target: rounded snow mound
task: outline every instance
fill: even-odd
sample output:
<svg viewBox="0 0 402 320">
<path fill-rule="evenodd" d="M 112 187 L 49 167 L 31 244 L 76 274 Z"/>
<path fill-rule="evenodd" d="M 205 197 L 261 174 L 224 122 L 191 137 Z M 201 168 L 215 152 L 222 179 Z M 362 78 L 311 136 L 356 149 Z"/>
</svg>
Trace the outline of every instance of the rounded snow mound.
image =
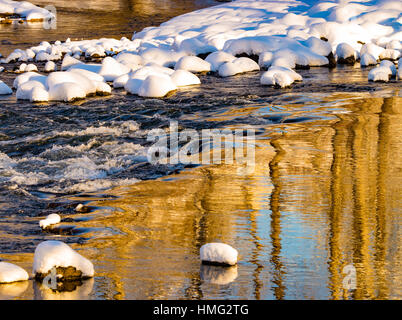
<svg viewBox="0 0 402 320">
<path fill-rule="evenodd" d="M 200 250 L 200 258 L 203 263 L 215 264 L 220 265 L 236 265 L 238 256 L 238 251 L 229 245 L 222 243 L 209 243 L 202 246 Z"/>
<path fill-rule="evenodd" d="M 5 283 L 9 283 L 28 280 L 29 279 L 29 275 L 28 274 L 25 270 L 18 266 L 10 263 L 4 262 L 0 262 L 0 284 Z"/>
<path fill-rule="evenodd" d="M 35 277 L 41 279 L 51 272 L 54 267 L 57 270 L 58 278 L 66 280 L 74 278 L 89 278 L 94 276 L 94 268 L 92 263 L 87 259 L 75 251 L 65 243 L 58 241 L 50 240 L 52 241 L 44 241 L 37 246 L 34 256 L 33 273 Z M 71 272 L 62 272 L 68 270 Z M 70 271 L 74 269 L 74 273 Z M 59 276 L 60 272 L 62 276 Z"/>
</svg>

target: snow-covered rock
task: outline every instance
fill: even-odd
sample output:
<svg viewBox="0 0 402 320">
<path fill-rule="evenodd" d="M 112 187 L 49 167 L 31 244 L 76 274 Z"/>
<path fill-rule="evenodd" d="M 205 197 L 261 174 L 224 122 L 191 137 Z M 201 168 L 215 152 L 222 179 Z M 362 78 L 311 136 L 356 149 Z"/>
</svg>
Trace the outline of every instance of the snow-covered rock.
<svg viewBox="0 0 402 320">
<path fill-rule="evenodd" d="M 360 59 L 360 63 L 361 67 L 372 66 L 370 65 L 375 65 L 377 64 L 377 60 L 376 59 L 372 54 L 368 53 L 364 53 L 361 57 Z"/>
<path fill-rule="evenodd" d="M 238 254 L 237 250 L 229 245 L 222 243 L 209 243 L 204 245 L 200 249 L 200 258 L 202 262 L 207 263 L 216 264 L 229 265 L 233 265 L 237 264 Z"/>
<path fill-rule="evenodd" d="M 120 63 L 113 58 L 111 57 L 106 57 L 102 62 L 102 66 L 99 72 L 100 75 L 107 81 L 113 81 L 121 75 L 129 73 L 131 70 L 130 68 Z"/>
<path fill-rule="evenodd" d="M 177 70 L 170 76 L 174 84 L 178 87 L 194 85 L 201 84 L 200 80 L 197 76 L 192 73 L 188 71 L 179 69 L 180 70 Z"/>
<path fill-rule="evenodd" d="M 264 52 L 259 55 L 259 59 L 258 63 L 261 68 L 266 69 L 270 67 L 273 61 L 274 56 L 273 52 Z"/>
<path fill-rule="evenodd" d="M 85 91 L 81 86 L 76 83 L 72 82 L 63 82 L 58 84 L 57 84 L 50 87 L 49 92 L 49 100 L 54 101 L 59 101 L 70 102 L 81 99 L 84 99 L 87 95 Z"/>
<path fill-rule="evenodd" d="M 354 64 L 356 60 L 356 52 L 354 48 L 350 45 L 347 43 L 340 43 L 336 48 L 337 61 L 341 64 Z"/>
<path fill-rule="evenodd" d="M 141 56 L 144 62 L 153 62 L 165 67 L 173 67 L 185 54 L 182 52 L 177 52 L 172 50 L 168 50 L 160 48 L 151 48 L 146 50 L 141 53 Z"/>
<path fill-rule="evenodd" d="M 206 72 L 211 71 L 211 64 L 208 62 L 196 56 L 184 56 L 178 60 L 175 66 L 175 70 L 181 69 L 186 70 L 193 73 Z"/>
<path fill-rule="evenodd" d="M 226 52 L 222 51 L 217 51 L 208 55 L 205 60 L 206 62 L 210 63 L 211 67 L 211 71 L 212 71 L 216 72 L 223 63 L 227 62 L 231 62 L 236 59 L 236 57 Z"/>
<path fill-rule="evenodd" d="M 34 80 L 40 82 L 44 85 L 46 86 L 47 81 L 47 77 L 36 72 L 27 72 L 18 76 L 14 79 L 13 86 L 16 89 L 22 84 L 25 82 L 32 80 Z"/>
<path fill-rule="evenodd" d="M 394 63 L 388 60 L 384 60 L 380 63 L 379 67 L 385 67 L 390 69 L 391 73 L 391 77 L 395 77 L 397 72 L 397 71 L 396 67 Z"/>
<path fill-rule="evenodd" d="M 44 71 L 47 72 L 51 72 L 56 71 L 56 65 L 53 61 L 49 61 L 45 64 Z"/>
<path fill-rule="evenodd" d="M 370 42 L 363 45 L 360 50 L 360 55 L 362 58 L 364 54 L 369 54 L 374 57 L 375 60 L 379 60 L 380 58 L 381 53 L 385 50 L 384 48 L 379 46 L 375 44 Z"/>
<path fill-rule="evenodd" d="M 169 76 L 155 75 L 149 75 L 142 83 L 138 90 L 138 95 L 144 97 L 160 98 L 166 96 L 168 93 L 177 89 L 177 87 L 174 83 Z"/>
<path fill-rule="evenodd" d="M 11 283 L 20 281 L 24 281 L 29 279 L 29 276 L 27 272 L 22 268 L 16 265 L 10 263 L 4 262 L 0 262 L 0 284 L 7 283 Z"/>
<path fill-rule="evenodd" d="M 128 74 L 124 74 L 116 78 L 113 82 L 113 88 L 124 88 L 124 87 L 129 80 L 130 78 L 130 73 L 126 73 Z"/>
<path fill-rule="evenodd" d="M 260 79 L 260 83 L 263 85 L 268 85 L 277 86 L 283 88 L 290 86 L 294 81 L 302 81 L 302 77 L 294 71 L 290 69 L 285 67 L 271 66 L 267 71 L 263 73 Z"/>
<path fill-rule="evenodd" d="M 47 85 L 49 89 L 49 93 L 52 101 L 54 97 L 52 94 L 56 93 L 52 88 L 59 84 L 68 83 L 75 83 L 76 86 L 72 86 L 68 85 L 68 86 L 59 87 L 59 91 L 62 88 L 68 90 L 68 94 L 66 97 L 71 95 L 77 86 L 80 88 L 80 90 L 76 91 L 78 95 L 74 98 L 81 98 L 81 90 L 87 95 L 91 95 L 96 93 L 97 89 L 96 90 L 97 85 L 90 79 L 83 75 L 77 72 L 69 71 L 60 71 L 58 72 L 54 72 L 50 74 L 47 78 Z M 62 98 L 62 101 L 70 101 L 70 99 L 66 100 Z M 59 95 L 62 92 L 58 91 Z"/>
<path fill-rule="evenodd" d="M 222 64 L 219 68 L 218 72 L 221 77 L 223 77 L 234 76 L 234 75 L 246 72 L 255 71 L 260 69 L 258 64 L 256 62 L 249 58 L 245 57 L 240 57 L 242 58 L 237 58 L 230 62 L 230 61 Z"/>
<path fill-rule="evenodd" d="M 12 89 L 6 84 L 2 81 L 0 79 L 0 95 L 7 95 L 12 94 Z"/>
<path fill-rule="evenodd" d="M 375 81 L 373 82 L 379 81 L 384 82 L 388 82 L 391 76 L 392 76 L 392 72 L 390 68 L 385 66 L 380 66 L 370 70 L 370 71 L 368 75 L 368 80 L 371 81 Z"/>
<path fill-rule="evenodd" d="M 41 21 L 49 19 L 54 18 L 54 15 L 49 11 L 44 8 L 39 7 L 29 2 L 25 1 L 0 0 L 0 13 L 9 14 L 13 15 L 14 14 L 18 15 L 27 21 Z"/>
<path fill-rule="evenodd" d="M 57 214 L 50 214 L 44 219 L 39 221 L 39 224 L 42 229 L 45 229 L 52 225 L 60 223 L 61 219 L 61 217 Z"/>
<path fill-rule="evenodd" d="M 40 243 L 35 250 L 33 268 L 33 273 L 35 277 L 41 279 L 51 272 L 52 268 L 56 268 L 58 274 L 61 274 L 61 279 L 89 278 L 94 276 L 94 268 L 92 263 L 87 259 L 75 251 L 66 244 L 60 241 L 45 241 Z M 73 269 L 75 272 L 62 272 L 68 269 Z"/>
<path fill-rule="evenodd" d="M 81 64 L 83 63 L 79 60 L 75 58 L 70 56 L 71 55 L 65 55 L 62 62 L 61 67 L 61 71 L 64 71 L 70 68 L 71 66 L 79 64 Z"/>
</svg>

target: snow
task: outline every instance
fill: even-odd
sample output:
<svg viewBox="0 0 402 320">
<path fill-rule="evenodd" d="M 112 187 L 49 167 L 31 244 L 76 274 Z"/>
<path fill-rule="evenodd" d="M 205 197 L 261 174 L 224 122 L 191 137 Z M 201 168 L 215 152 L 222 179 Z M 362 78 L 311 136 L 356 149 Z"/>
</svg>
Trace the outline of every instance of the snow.
<svg viewBox="0 0 402 320">
<path fill-rule="evenodd" d="M 361 67 L 372 66 L 370 65 L 375 65 L 377 64 L 377 60 L 376 59 L 372 54 L 368 53 L 364 53 L 361 57 L 360 59 L 360 63 Z"/>
<path fill-rule="evenodd" d="M 18 1 L 4 0 L 0 0 L 0 13 L 11 14 L 16 14 L 22 17 L 27 21 L 34 21 L 45 20 L 55 17 L 52 13 L 45 9 L 34 5 L 26 1 Z"/>
<path fill-rule="evenodd" d="M 55 63 L 53 61 L 49 61 L 45 64 L 44 71 L 47 72 L 51 72 L 56 71 L 56 67 L 57 68 Z"/>
<path fill-rule="evenodd" d="M 344 59 L 351 58 L 354 60 L 356 59 L 356 52 L 354 48 L 350 45 L 347 43 L 340 43 L 336 48 L 336 54 L 338 58 L 338 62 L 340 59 Z"/>
<path fill-rule="evenodd" d="M 375 81 L 388 82 L 390 77 L 391 77 L 392 73 L 391 69 L 388 67 L 380 66 L 370 70 L 370 71 L 368 75 L 368 80 L 371 81 Z"/>
<path fill-rule="evenodd" d="M 77 64 L 81 64 L 83 63 L 79 60 L 74 58 L 69 55 L 65 55 L 62 62 L 61 66 L 61 70 L 64 71 L 71 67 L 72 66 Z"/>
<path fill-rule="evenodd" d="M 124 88 L 124 87 L 129 80 L 130 78 L 130 73 L 126 73 L 128 74 L 124 74 L 116 78 L 113 82 L 113 87 L 116 88 Z"/>
<path fill-rule="evenodd" d="M 24 63 L 22 63 L 19 68 L 19 72 L 29 72 L 38 71 L 37 67 L 35 66 L 37 65 L 32 64 L 28 64 L 28 65 Z"/>
<path fill-rule="evenodd" d="M 183 52 L 177 52 L 160 48 L 151 48 L 144 50 L 141 54 L 141 56 L 144 62 L 153 62 L 157 63 L 162 66 L 167 67 L 174 67 L 177 62 L 185 55 Z"/>
<path fill-rule="evenodd" d="M 389 68 L 389 69 L 391 72 L 391 77 L 395 77 L 396 76 L 397 70 L 393 62 L 392 62 L 388 60 L 384 60 L 383 62 L 382 60 L 379 66 L 380 67 L 384 67 Z"/>
<path fill-rule="evenodd" d="M 61 219 L 61 217 L 57 214 L 51 214 L 47 216 L 46 219 L 39 221 L 39 224 L 42 229 L 45 229 L 52 225 L 60 223 Z"/>
<path fill-rule="evenodd" d="M 224 77 L 260 69 L 269 70 L 261 75 L 260 84 L 286 87 L 302 78 L 292 70 L 299 67 L 334 66 L 334 54 L 340 63 L 351 64 L 360 59 L 361 67 L 372 65 L 384 59 L 395 60 L 401 58 L 402 42 L 401 19 L 402 3 L 397 0 L 362 0 L 352 1 L 330 0 L 326 2 L 289 0 L 276 1 L 264 0 L 236 0 L 231 2 L 199 10 L 176 17 L 156 27 L 148 27 L 133 35 L 131 40 L 124 37 L 119 40 L 106 38 L 74 41 L 70 39 L 51 43 L 44 41 L 38 45 L 24 50 L 17 49 L 1 62 L 15 62 L 48 61 L 44 71 L 53 73 L 54 65 L 48 62 L 63 59 L 60 70 L 81 76 L 80 80 L 67 74 L 56 84 L 69 83 L 54 88 L 48 85 L 46 77 L 38 74 L 19 79 L 13 82 L 16 89 L 24 81 L 35 80 L 43 83 L 45 87 L 31 88 L 39 96 L 46 97 L 45 91 L 49 92 L 49 99 L 60 99 L 67 101 L 96 93 L 111 94 L 111 88 L 105 81 L 113 82 L 113 88 L 123 88 L 131 94 L 142 94 L 147 97 L 159 97 L 169 89 L 198 83 L 197 76 L 182 72 L 172 73 L 179 70 L 195 73 L 213 71 Z M 389 71 L 382 67 L 370 73 L 370 79 L 385 79 Z M 82 63 L 81 56 L 103 58 L 101 63 Z M 160 91 L 155 88 L 155 77 L 162 79 Z M 72 70 L 83 70 L 88 72 L 77 72 Z M 0 0 L 2 4 L 11 1 Z M 147 80 L 151 75 L 153 80 Z"/>
<path fill-rule="evenodd" d="M 0 80 L 0 95 L 7 95 L 12 94 L 12 89 L 6 85 L 3 81 Z"/>
<path fill-rule="evenodd" d="M 129 72 L 130 72 L 130 68 L 120 63 L 113 58 L 111 57 L 107 57 L 102 61 L 102 66 L 99 72 L 99 74 L 103 76 L 106 81 L 113 81 L 120 76 Z"/>
<path fill-rule="evenodd" d="M 138 90 L 138 95 L 144 97 L 151 97 L 156 98 L 165 96 L 170 92 L 177 89 L 177 87 L 168 75 L 149 75 L 141 84 Z"/>
<path fill-rule="evenodd" d="M 223 63 L 227 62 L 231 62 L 236 59 L 236 57 L 226 52 L 222 51 L 217 51 L 210 54 L 206 57 L 205 61 L 210 63 L 211 67 L 211 71 L 212 71 L 216 72 Z"/>
<path fill-rule="evenodd" d="M 18 86 L 18 88 L 16 92 L 16 98 L 20 100 L 28 100 L 33 101 L 33 92 L 32 92 L 34 88 L 41 89 L 46 91 L 45 86 L 41 82 L 34 80 L 30 80 L 25 82 Z"/>
<path fill-rule="evenodd" d="M 33 273 L 36 277 L 37 274 L 47 274 L 53 268 L 61 267 L 64 268 L 73 267 L 82 272 L 82 278 L 94 277 L 94 268 L 92 263 L 87 259 L 75 251 L 66 244 L 60 241 L 45 241 L 40 243 L 35 250 L 33 268 Z"/>
<path fill-rule="evenodd" d="M 25 270 L 18 266 L 10 263 L 4 262 L 0 262 L 0 284 L 7 283 L 11 283 L 20 281 L 24 281 L 29 279 L 29 275 L 28 274 Z"/>
<path fill-rule="evenodd" d="M 218 264 L 233 265 L 237 264 L 238 253 L 236 249 L 235 249 L 229 245 L 222 243 L 207 243 L 200 248 L 200 258 L 202 262 L 216 263 Z"/>
<path fill-rule="evenodd" d="M 186 70 L 193 73 L 206 72 L 211 71 L 211 64 L 208 62 L 196 56 L 185 56 L 180 58 L 177 62 L 175 66 L 175 70 L 181 69 Z"/>
<path fill-rule="evenodd" d="M 367 53 L 371 55 L 376 59 L 374 60 L 378 60 L 380 59 L 380 55 L 385 49 L 373 43 L 368 43 L 366 44 L 365 44 L 361 47 L 360 54 L 361 57 L 365 54 Z"/>
<path fill-rule="evenodd" d="M 297 73 L 289 68 L 278 66 L 272 66 L 264 73 L 263 73 L 260 79 L 260 83 L 263 85 L 268 85 L 277 86 L 282 88 L 290 86 L 294 81 L 302 81 L 302 77 Z"/>
<path fill-rule="evenodd" d="M 199 78 L 195 75 L 192 73 L 188 71 L 179 69 L 174 72 L 170 77 L 174 84 L 178 87 L 194 85 L 200 84 L 201 82 Z"/>
<path fill-rule="evenodd" d="M 16 90 L 19 86 L 25 82 L 32 80 L 34 80 L 40 82 L 44 85 L 46 86 L 47 77 L 39 74 L 40 73 L 34 72 L 27 72 L 18 76 L 14 79 L 13 86 Z"/>
<path fill-rule="evenodd" d="M 76 83 L 72 82 L 61 82 L 63 83 L 56 84 L 51 86 L 49 90 L 49 100 L 58 101 L 71 102 L 80 99 L 84 99 L 87 95 L 84 89 L 80 87 L 80 85 Z"/>
</svg>

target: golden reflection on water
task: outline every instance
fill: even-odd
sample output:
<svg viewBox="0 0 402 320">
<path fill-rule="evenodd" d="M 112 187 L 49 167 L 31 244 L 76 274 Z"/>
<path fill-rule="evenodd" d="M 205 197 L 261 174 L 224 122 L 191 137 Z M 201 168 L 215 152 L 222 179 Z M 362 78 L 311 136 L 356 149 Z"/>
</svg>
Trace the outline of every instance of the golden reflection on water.
<svg viewBox="0 0 402 320">
<path fill-rule="evenodd" d="M 179 174 L 152 181 L 144 181 L 129 187 L 122 187 L 109 191 L 120 198 L 112 200 L 100 200 L 91 204 L 101 207 L 94 215 L 94 219 L 81 222 L 82 227 L 109 227 L 111 232 L 75 248 L 94 262 L 97 274 L 89 297 L 112 299 L 237 299 L 401 299 L 401 193 L 402 165 L 399 151 L 402 147 L 402 99 L 396 95 L 388 98 L 334 94 L 319 103 L 329 110 L 340 101 L 345 112 L 338 112 L 331 118 L 306 122 L 284 123 L 267 125 L 265 134 L 257 140 L 255 171 L 239 170 L 239 164 L 206 166 L 184 171 Z M 239 250 L 240 260 L 237 268 L 225 269 L 200 265 L 198 254 L 201 244 L 213 241 L 221 241 L 232 245 Z M 343 267 L 353 264 L 357 272 L 357 289 L 349 291 L 343 288 Z M 40 292 L 39 298 L 47 298 L 46 292 Z M 32 294 L 32 289 L 28 289 L 23 298 Z M 249 108 L 250 113 L 256 112 L 256 108 Z M 231 116 L 229 111 L 222 118 Z"/>
<path fill-rule="evenodd" d="M 203 298 L 300 299 L 324 298 L 337 299 L 388 299 L 401 297 L 401 168 L 400 149 L 402 145 L 401 97 L 386 98 L 365 97 L 350 99 L 343 107 L 349 112 L 339 113 L 333 119 L 287 124 L 277 124 L 267 128 L 266 136 L 259 139 L 256 154 L 256 164 L 254 173 L 239 174 L 238 165 L 220 165 L 197 168 L 163 179 L 142 182 L 128 188 L 119 188 L 112 191 L 120 199 L 99 202 L 98 205 L 116 209 L 113 213 L 88 223 L 89 225 L 108 226 L 120 233 L 90 242 L 96 253 L 92 257 L 99 265 L 101 274 L 114 280 L 114 298 L 147 298 L 158 299 L 181 298 L 199 299 Z M 220 241 L 231 244 L 240 251 L 240 261 L 235 274 L 221 275 L 200 269 L 198 250 L 201 245 L 212 241 Z M 343 267 L 353 263 L 357 272 L 357 289 L 350 291 L 343 289 Z M 341 99 L 335 95 L 329 99 Z"/>
</svg>

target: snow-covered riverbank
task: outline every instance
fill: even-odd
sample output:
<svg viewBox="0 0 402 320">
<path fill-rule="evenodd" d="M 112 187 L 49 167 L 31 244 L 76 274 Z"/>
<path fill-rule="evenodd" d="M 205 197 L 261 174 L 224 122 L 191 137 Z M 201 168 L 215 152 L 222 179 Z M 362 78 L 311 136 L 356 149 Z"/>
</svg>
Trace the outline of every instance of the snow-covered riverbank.
<svg viewBox="0 0 402 320">
<path fill-rule="evenodd" d="M 375 65 L 384 59 L 394 61 L 400 58 L 402 50 L 402 38 L 401 23 L 402 5 L 400 1 L 362 1 L 358 2 L 338 1 L 321 2 L 315 1 L 300 2 L 296 1 L 237 0 L 229 3 L 196 11 L 174 18 L 158 27 L 149 27 L 133 35 L 132 39 L 100 39 L 49 43 L 45 41 L 39 45 L 25 50 L 14 50 L 2 63 L 37 61 L 64 61 L 57 67 L 63 71 L 56 75 L 45 76 L 33 72 L 19 76 L 14 83 L 18 98 L 34 101 L 70 101 L 84 98 L 95 93 L 108 94 L 112 92 L 111 86 L 105 82 L 113 83 L 114 88 L 124 88 L 129 93 L 147 97 L 162 97 L 184 85 L 193 85 L 200 82 L 193 73 L 214 72 L 222 78 L 260 69 L 268 71 L 261 75 L 260 85 L 270 85 L 278 87 L 289 87 L 295 81 L 304 80 L 294 69 L 316 67 L 334 67 L 336 63 L 353 64 L 359 60 L 362 66 Z M 367 79 L 374 81 L 385 81 L 401 78 L 401 67 L 398 74 L 393 63 L 383 65 Z M 48 64 L 43 71 L 54 70 Z M 174 73 L 172 69 L 182 71 Z"/>
<path fill-rule="evenodd" d="M 0 0 L 0 23 L 11 23 L 12 19 L 15 18 L 21 19 L 25 21 L 42 21 L 48 19 L 54 18 L 54 15 L 49 11 L 44 8 L 39 7 L 29 2 L 25 1 Z"/>
</svg>

